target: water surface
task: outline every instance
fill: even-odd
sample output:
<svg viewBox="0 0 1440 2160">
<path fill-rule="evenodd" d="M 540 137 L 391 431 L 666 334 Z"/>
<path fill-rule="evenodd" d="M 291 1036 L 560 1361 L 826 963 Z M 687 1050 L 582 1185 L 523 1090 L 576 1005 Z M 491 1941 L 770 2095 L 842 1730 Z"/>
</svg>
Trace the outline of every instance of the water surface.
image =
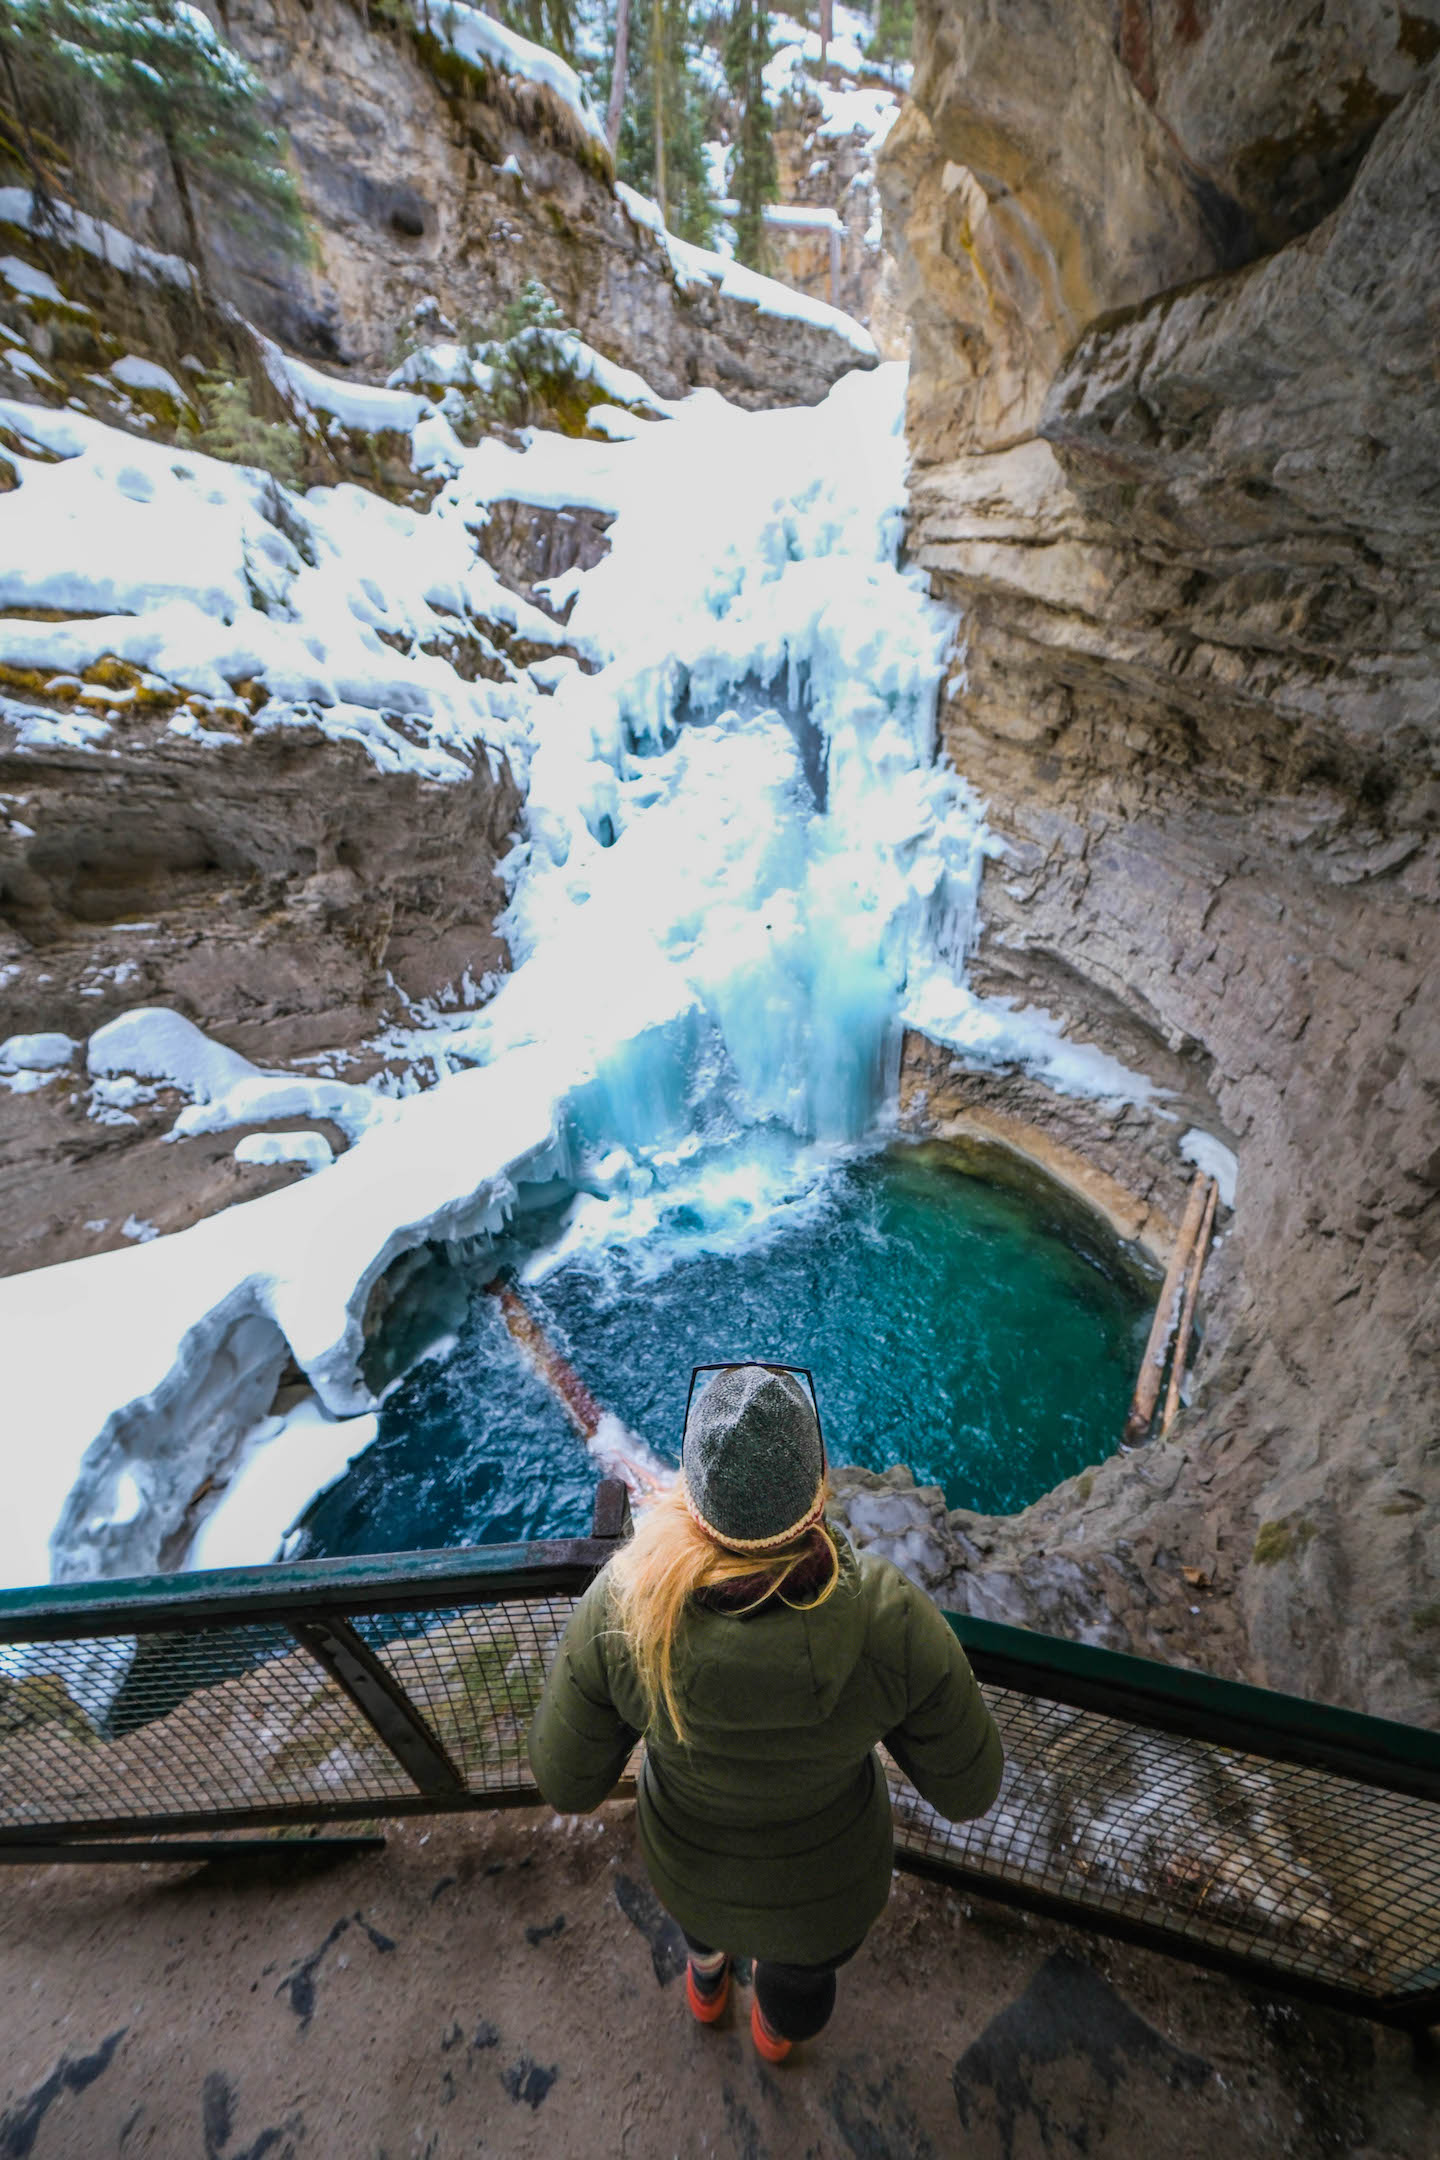
<svg viewBox="0 0 1440 2160">
<path fill-rule="evenodd" d="M 689 1256 L 654 1278 L 654 1254 L 608 1254 L 571 1262 L 526 1294 L 596 1397 L 670 1460 L 676 1455 L 691 1364 L 753 1355 L 812 1367 L 831 1459 L 881 1469 L 898 1462 L 945 1490 L 951 1505 L 1010 1513 L 1115 1448 L 1149 1317 L 1141 1284 L 1058 1203 L 960 1171 L 930 1149 L 899 1150 L 862 1160 L 833 1175 L 822 1208 L 756 1252 Z M 377 1443 L 310 1511 L 309 1552 L 386 1551 L 575 1534 L 587 1529 L 598 1471 L 556 1403 L 515 1350 L 495 1305 L 477 1286 L 453 1352 L 420 1365 L 385 1401 Z"/>
</svg>

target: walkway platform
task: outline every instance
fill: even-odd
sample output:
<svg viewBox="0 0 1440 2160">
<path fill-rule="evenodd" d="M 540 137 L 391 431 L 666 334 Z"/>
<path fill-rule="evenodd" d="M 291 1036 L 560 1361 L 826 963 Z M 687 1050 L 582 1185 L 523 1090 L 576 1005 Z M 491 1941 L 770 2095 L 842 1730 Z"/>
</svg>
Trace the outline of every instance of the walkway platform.
<svg viewBox="0 0 1440 2160">
<path fill-rule="evenodd" d="M 11 1866 L 0 1882 L 0 2157 L 20 2160 L 503 2160 L 802 2160 L 1033 2160 L 1082 2151 L 1091 2160 L 1254 2160 L 1341 2154 L 1365 2160 L 1440 2160 L 1440 2057 L 1404 2034 L 1067 1928 L 931 1882 L 898 1876 L 890 1908 L 843 1982 L 837 2015 L 824 2036 L 777 2071 L 761 2066 L 735 2013 L 715 2032 L 697 2029 L 684 2011 L 678 1944 L 648 1890 L 633 1834 L 633 1803 L 615 1800 L 593 1818 L 557 1818 L 541 1807 L 385 1823 L 386 1848 L 322 1867 Z"/>
</svg>

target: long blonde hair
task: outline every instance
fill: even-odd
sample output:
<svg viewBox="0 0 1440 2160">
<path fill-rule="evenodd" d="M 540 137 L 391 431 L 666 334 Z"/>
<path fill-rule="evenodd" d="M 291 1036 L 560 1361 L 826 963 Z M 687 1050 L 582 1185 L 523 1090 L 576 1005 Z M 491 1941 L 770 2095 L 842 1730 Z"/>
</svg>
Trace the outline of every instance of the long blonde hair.
<svg viewBox="0 0 1440 2160">
<path fill-rule="evenodd" d="M 680 1477 L 639 1515 L 634 1535 L 609 1564 L 615 1617 L 626 1638 L 645 1701 L 648 1729 L 663 1713 L 678 1740 L 687 1738 L 674 1684 L 674 1646 L 692 1595 L 709 1588 L 743 1580 L 755 1582 L 755 1596 L 732 1612 L 749 1613 L 775 1593 L 794 1609 L 813 1610 L 830 1596 L 840 1580 L 841 1564 L 835 1537 L 823 1518 L 784 1547 L 760 1554 L 732 1551 L 722 1546 L 691 1516 Z M 824 1541 L 831 1559 L 831 1577 L 819 1594 L 800 1602 L 785 1599 L 783 1587 L 791 1572 L 814 1551 L 817 1536 Z M 828 1480 L 821 1495 L 828 1499 Z"/>
</svg>

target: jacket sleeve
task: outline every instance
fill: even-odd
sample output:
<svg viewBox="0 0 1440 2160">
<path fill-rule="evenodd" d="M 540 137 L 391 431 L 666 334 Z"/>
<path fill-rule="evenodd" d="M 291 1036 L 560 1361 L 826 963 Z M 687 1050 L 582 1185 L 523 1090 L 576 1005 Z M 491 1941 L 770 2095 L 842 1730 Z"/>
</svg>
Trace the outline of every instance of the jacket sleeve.
<svg viewBox="0 0 1440 2160">
<path fill-rule="evenodd" d="M 908 1585 L 906 1650 L 907 1708 L 902 1722 L 884 1737 L 885 1746 L 919 1794 L 946 1820 L 957 1821 L 983 1815 L 999 1793 L 1004 1759 L 999 1733 L 959 1643 L 938 1607 L 913 1585 Z"/>
<path fill-rule="evenodd" d="M 560 1813 L 589 1813 L 612 1792 L 639 1735 L 621 1716 L 612 1699 L 603 1642 L 609 1625 L 607 1580 L 603 1572 L 584 1594 L 567 1627 L 530 1728 L 528 1745 L 531 1768 L 544 1798 Z"/>
</svg>

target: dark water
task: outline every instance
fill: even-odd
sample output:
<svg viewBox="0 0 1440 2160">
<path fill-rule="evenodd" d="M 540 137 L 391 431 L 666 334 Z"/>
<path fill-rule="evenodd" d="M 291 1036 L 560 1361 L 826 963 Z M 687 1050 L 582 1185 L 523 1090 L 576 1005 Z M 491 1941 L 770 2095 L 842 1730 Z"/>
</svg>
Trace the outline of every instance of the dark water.
<svg viewBox="0 0 1440 2160">
<path fill-rule="evenodd" d="M 1115 1449 L 1150 1314 L 1142 1288 L 1048 1203 L 961 1172 L 919 1149 L 870 1158 L 837 1175 L 820 1219 L 789 1228 L 759 1253 L 687 1258 L 654 1280 L 623 1257 L 570 1265 L 527 1294 L 598 1400 L 671 1460 L 676 1455 L 691 1364 L 754 1356 L 812 1367 L 831 1460 L 881 1468 L 903 1461 L 921 1482 L 942 1485 L 952 1505 L 1009 1513 Z M 384 1403 L 378 1442 L 311 1511 L 309 1553 L 399 1550 L 582 1533 L 588 1526 L 597 1470 L 549 1393 L 518 1356 L 492 1300 L 477 1292 L 453 1354 L 418 1367 Z"/>
</svg>

